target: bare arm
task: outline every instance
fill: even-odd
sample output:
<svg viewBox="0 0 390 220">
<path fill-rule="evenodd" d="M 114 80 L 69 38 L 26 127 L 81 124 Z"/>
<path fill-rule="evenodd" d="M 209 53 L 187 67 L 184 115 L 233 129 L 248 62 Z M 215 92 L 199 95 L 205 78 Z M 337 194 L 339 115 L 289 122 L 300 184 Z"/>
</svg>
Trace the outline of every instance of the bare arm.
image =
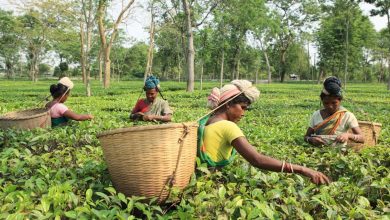
<svg viewBox="0 0 390 220">
<path fill-rule="evenodd" d="M 309 177 L 313 183 L 318 184 L 323 184 L 331 182 L 325 175 L 320 172 L 298 165 L 288 163 L 284 163 L 278 160 L 271 157 L 266 156 L 260 153 L 249 143 L 245 137 L 239 137 L 232 141 L 232 145 L 237 151 L 240 154 L 253 166 L 258 168 L 272 171 L 281 172 L 283 167 L 283 171 L 288 172 L 295 172 L 305 176 Z"/>
<path fill-rule="evenodd" d="M 307 130 L 307 131 L 304 137 L 305 142 L 306 142 L 312 145 L 317 146 L 324 145 L 326 144 L 325 140 L 324 140 L 320 137 L 311 137 L 312 134 L 314 134 L 314 129 L 310 127 Z"/>
<path fill-rule="evenodd" d="M 142 119 L 142 118 L 144 115 L 145 114 L 141 112 L 137 112 L 135 113 L 131 113 L 130 115 L 130 119 L 133 120 L 137 120 Z"/>
<path fill-rule="evenodd" d="M 172 117 L 172 114 L 169 114 L 161 116 L 153 115 L 144 115 L 143 118 L 144 121 L 151 121 L 156 120 L 154 121 L 170 122 Z"/>
<path fill-rule="evenodd" d="M 66 110 L 68 111 L 65 111 L 64 116 L 71 119 L 78 121 L 80 121 L 89 120 L 94 118 L 93 115 L 87 114 L 78 114 L 70 110 Z"/>
<path fill-rule="evenodd" d="M 342 134 L 338 136 L 337 135 L 336 141 L 341 142 L 345 142 L 349 140 L 353 141 L 357 143 L 364 143 L 365 140 L 361 130 L 360 127 L 351 128 L 353 133 L 347 133 L 347 132 Z"/>
</svg>

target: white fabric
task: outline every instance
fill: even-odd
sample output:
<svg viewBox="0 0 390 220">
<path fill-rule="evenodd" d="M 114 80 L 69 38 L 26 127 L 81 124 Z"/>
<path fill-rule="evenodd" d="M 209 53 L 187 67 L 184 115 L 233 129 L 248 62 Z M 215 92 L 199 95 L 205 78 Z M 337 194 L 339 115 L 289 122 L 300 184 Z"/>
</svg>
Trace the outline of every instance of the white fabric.
<svg viewBox="0 0 390 220">
<path fill-rule="evenodd" d="M 62 83 L 61 84 L 66 86 L 70 89 L 72 89 L 74 87 L 74 83 L 67 77 L 64 77 L 60 79 L 58 83 Z"/>
</svg>

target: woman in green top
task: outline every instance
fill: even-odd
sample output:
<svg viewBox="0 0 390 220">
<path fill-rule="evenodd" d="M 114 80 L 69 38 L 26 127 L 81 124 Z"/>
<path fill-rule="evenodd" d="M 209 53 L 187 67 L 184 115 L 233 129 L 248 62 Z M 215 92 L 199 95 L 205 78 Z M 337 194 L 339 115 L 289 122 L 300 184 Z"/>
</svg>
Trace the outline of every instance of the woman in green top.
<svg viewBox="0 0 390 220">
<path fill-rule="evenodd" d="M 322 173 L 303 166 L 293 164 L 278 160 L 264 155 L 258 152 L 248 141 L 240 129 L 236 124 L 244 115 L 249 105 L 255 101 L 259 96 L 259 91 L 249 81 L 243 80 L 234 80 L 229 84 L 220 89 L 214 88 L 208 98 L 209 106 L 216 111 L 211 116 L 200 121 L 200 126 L 198 130 L 198 155 L 202 161 L 213 167 L 222 167 L 230 163 L 234 159 L 235 150 L 241 155 L 252 165 L 258 168 L 273 171 L 280 172 L 297 173 L 309 177 L 313 183 L 320 184 L 324 184 L 330 182 L 327 176 Z"/>
</svg>

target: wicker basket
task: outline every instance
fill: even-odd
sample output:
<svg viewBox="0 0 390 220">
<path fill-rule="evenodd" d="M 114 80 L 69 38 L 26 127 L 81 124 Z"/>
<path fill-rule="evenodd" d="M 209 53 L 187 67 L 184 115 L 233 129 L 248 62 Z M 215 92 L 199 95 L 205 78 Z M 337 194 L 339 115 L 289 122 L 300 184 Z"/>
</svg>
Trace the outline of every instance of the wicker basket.
<svg viewBox="0 0 390 220">
<path fill-rule="evenodd" d="M 39 127 L 42 128 L 46 128 L 51 126 L 51 119 L 49 109 L 43 108 L 34 108 L 36 109 L 31 109 L 20 111 L 11 112 L 6 114 L 2 116 L 0 116 L 0 129 L 14 128 L 23 129 L 31 129 Z"/>
<path fill-rule="evenodd" d="M 103 148 L 104 157 L 114 186 L 118 191 L 123 193 L 128 196 L 145 196 L 146 198 L 157 197 L 161 203 L 168 198 L 171 184 L 175 187 L 182 189 L 187 185 L 195 168 L 197 133 L 197 123 L 176 123 L 159 125 L 139 126 L 117 129 L 97 134 Z"/>
<path fill-rule="evenodd" d="M 365 138 L 365 142 L 363 143 L 357 143 L 350 141 L 347 144 L 347 146 L 352 147 L 357 150 L 359 150 L 365 146 L 374 146 L 377 144 L 381 129 L 381 126 L 383 126 L 379 123 L 364 121 L 359 121 L 359 126 L 362 131 L 362 135 L 363 134 Z M 350 133 L 352 133 L 352 130 L 349 130 Z"/>
</svg>

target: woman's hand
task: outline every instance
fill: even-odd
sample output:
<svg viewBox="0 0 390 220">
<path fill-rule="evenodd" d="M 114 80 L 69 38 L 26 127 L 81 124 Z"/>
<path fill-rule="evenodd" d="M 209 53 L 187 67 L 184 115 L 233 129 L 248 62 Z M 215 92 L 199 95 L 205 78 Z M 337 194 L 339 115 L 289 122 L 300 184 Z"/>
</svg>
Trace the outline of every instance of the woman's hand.
<svg viewBox="0 0 390 220">
<path fill-rule="evenodd" d="M 338 135 L 335 140 L 337 142 L 343 143 L 348 141 L 349 139 L 349 135 L 351 134 L 347 133 L 343 133 L 343 134 Z"/>
<path fill-rule="evenodd" d="M 325 145 L 326 143 L 326 141 L 320 137 L 310 137 L 308 140 L 309 143 L 316 146 Z"/>
<path fill-rule="evenodd" d="M 151 121 L 155 119 L 155 116 L 153 115 L 143 115 L 142 117 L 144 121 Z"/>
<path fill-rule="evenodd" d="M 329 178 L 325 175 L 322 173 L 311 169 L 303 166 L 302 175 L 306 176 L 312 180 L 310 181 L 318 185 L 323 184 L 329 184 L 330 182 Z"/>
</svg>

